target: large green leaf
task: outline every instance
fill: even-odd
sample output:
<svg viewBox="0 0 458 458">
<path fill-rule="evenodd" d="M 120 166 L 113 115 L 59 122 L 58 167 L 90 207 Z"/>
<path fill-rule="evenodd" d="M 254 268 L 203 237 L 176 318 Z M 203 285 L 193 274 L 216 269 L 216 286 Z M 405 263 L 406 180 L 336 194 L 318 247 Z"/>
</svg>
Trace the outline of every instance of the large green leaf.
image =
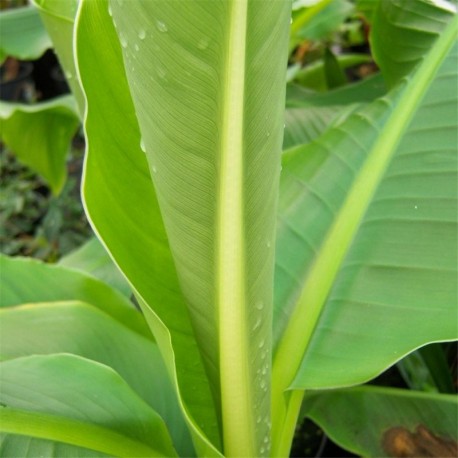
<svg viewBox="0 0 458 458">
<path fill-rule="evenodd" d="M 371 31 L 371 39 L 372 51 L 377 62 L 381 69 L 387 83 L 391 87 L 397 83 L 403 77 L 409 74 L 418 63 L 444 29 L 450 19 L 456 11 L 456 6 L 447 0 L 436 1 L 426 0 L 407 1 L 389 0 L 383 0 L 378 2 L 373 15 L 373 23 Z"/>
<path fill-rule="evenodd" d="M 0 12 L 0 64 L 4 61 L 6 57 L 11 56 L 15 57 L 21 60 L 31 60 L 39 58 L 46 50 L 52 46 L 51 41 L 43 25 L 36 8 L 32 7 L 25 7 Z"/>
<path fill-rule="evenodd" d="M 273 258 L 272 245 L 282 129 L 285 51 L 289 6 L 287 2 L 236 1 L 223 3 L 209 1 L 176 3 L 157 1 L 139 3 L 136 8 L 125 9 L 122 3 L 111 2 L 112 12 L 122 46 L 126 71 L 146 153 L 182 289 L 188 304 L 194 329 L 216 400 L 221 403 L 225 454 L 237 456 L 265 455 L 268 448 L 268 425 L 257 420 L 267 417 L 269 412 L 268 384 Z M 276 67 L 270 66 L 269 59 L 276 61 Z"/>
<path fill-rule="evenodd" d="M 106 453 L 110 455 L 127 457 L 136 456 L 176 456 L 167 430 L 159 415 L 138 397 L 117 373 L 105 366 L 79 357 L 68 355 L 53 355 L 49 356 L 33 356 L 15 359 L 1 363 L 0 380 L 2 388 L 0 396 L 2 407 L 0 411 L 0 432 L 24 435 L 62 442 Z"/>
<path fill-rule="evenodd" d="M 7 307 L 26 303 L 60 301 L 72 301 L 77 300 L 88 303 L 99 308 L 103 311 L 128 327 L 146 337 L 151 338 L 151 333 L 148 328 L 143 317 L 123 295 L 102 282 L 79 271 L 47 264 L 28 258 L 9 258 L 0 254 L 1 275 L 0 280 L 1 286 L 0 307 Z"/>
<path fill-rule="evenodd" d="M 24 305 L 0 309 L 1 327 L 0 341 L 1 359 L 5 360 L 35 354 L 70 353 L 102 363 L 114 369 L 130 386 L 143 399 L 158 412 L 168 426 L 176 448 L 182 456 L 192 456 L 193 450 L 175 395 L 157 347 L 153 342 L 138 335 L 96 308 L 82 302 L 68 301 Z"/>
<path fill-rule="evenodd" d="M 219 434 L 215 410 L 212 404 L 212 398 L 186 306 L 181 293 L 145 157 L 140 148 L 140 134 L 125 75 L 120 46 L 112 23 L 108 14 L 107 2 L 83 2 L 79 18 L 77 33 L 77 52 L 79 72 L 88 103 L 85 127 L 87 139 L 87 152 L 84 176 L 84 197 L 88 214 L 99 236 L 138 294 L 148 305 L 144 305 L 144 311 L 151 324 L 188 422 L 197 448 L 202 455 L 214 456 L 219 454 L 206 437 L 219 447 Z M 149 307 L 154 307 L 154 314 Z"/>
<path fill-rule="evenodd" d="M 285 58 L 288 6 L 287 2 L 179 2 L 142 2 L 130 10 L 113 1 L 111 10 L 123 48 L 126 67 L 146 150 L 168 231 L 182 286 L 189 304 L 194 328 L 202 351 L 217 406 L 221 397 L 225 431 L 225 452 L 231 455 L 266 455 L 268 447 L 268 376 L 272 260 L 273 214 L 276 190 L 272 183 L 278 175 L 282 125 L 282 94 L 285 74 L 280 65 L 274 72 L 267 63 L 272 56 Z M 94 129 L 101 130 L 99 118 L 92 126 L 88 116 L 89 156 L 87 170 L 86 202 L 91 218 L 105 242 L 146 303 L 172 324 L 177 318 L 167 316 L 150 292 L 152 277 L 142 279 L 138 273 L 155 271 L 142 267 L 155 262 L 155 252 L 149 240 L 161 230 L 147 227 L 147 215 L 156 210 L 151 190 L 143 193 L 147 210 L 143 209 L 131 232 L 123 228 L 130 242 L 128 259 L 121 260 L 119 242 L 108 241 L 114 234 L 112 222 L 108 232 L 99 219 L 108 217 L 105 198 L 102 209 L 94 204 L 95 197 L 88 190 L 89 174 L 102 169 L 91 164 L 91 142 L 94 149 Z M 89 70 L 88 45 L 83 46 L 83 13 L 80 19 L 78 51 L 79 67 L 89 105 L 93 99 L 100 107 L 100 96 L 89 93 L 96 83 Z M 132 206 L 139 204 L 137 194 L 123 205 L 129 220 L 133 217 Z M 99 44 L 100 54 L 106 54 L 106 47 L 101 45 L 99 24 L 90 45 Z M 121 159 L 131 163 L 135 148 L 129 141 L 130 155 Z M 122 168 L 122 162 L 115 163 L 110 150 L 111 170 Z M 110 115 L 109 122 L 116 128 L 117 119 Z M 161 264 L 160 279 L 167 272 Z M 94 50 L 97 63 L 103 58 Z M 125 113 L 120 122 L 125 131 Z M 130 264 L 136 275 L 129 274 Z"/>
<path fill-rule="evenodd" d="M 435 394 L 372 386 L 309 393 L 305 396 L 302 413 L 318 423 L 330 438 L 341 446 L 359 455 L 376 457 L 387 456 L 455 456 L 457 448 L 452 442 L 458 439 L 457 428 L 458 400 L 456 396 Z M 423 454 L 422 445 L 428 452 L 437 454 Z M 425 430 L 435 435 L 435 440 Z M 415 439 L 415 432 L 421 436 Z M 449 454 L 445 455 L 444 450 L 448 450 Z M 410 454 L 403 454 L 410 449 Z M 419 426 L 421 432 L 416 431 Z"/>
<path fill-rule="evenodd" d="M 23 162 L 39 173 L 49 184 L 53 192 L 57 194 L 61 191 L 67 177 L 66 160 L 70 146 L 70 142 L 79 125 L 79 121 L 73 96 L 63 96 L 50 101 L 31 105 L 12 103 L 0 102 L 0 119 L 1 123 L 0 138 L 19 158 Z"/>
<path fill-rule="evenodd" d="M 457 339 L 458 333 L 455 316 L 457 252 L 456 221 L 456 156 L 457 134 L 455 110 L 457 99 L 457 54 L 456 39 L 457 21 L 455 17 L 426 57 L 416 73 L 389 96 L 374 103 L 296 154 L 283 168 L 277 244 L 275 335 L 278 344 L 274 366 L 274 382 L 278 390 L 346 386 L 370 379 L 414 349 L 429 342 Z M 296 405 L 301 396 L 291 395 Z"/>
</svg>

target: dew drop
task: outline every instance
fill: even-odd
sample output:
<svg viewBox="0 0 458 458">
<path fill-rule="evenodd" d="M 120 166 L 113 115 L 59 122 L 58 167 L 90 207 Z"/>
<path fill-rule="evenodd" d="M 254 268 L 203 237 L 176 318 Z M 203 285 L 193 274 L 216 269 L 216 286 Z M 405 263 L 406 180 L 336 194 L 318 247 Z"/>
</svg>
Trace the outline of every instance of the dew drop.
<svg viewBox="0 0 458 458">
<path fill-rule="evenodd" d="M 418 208 L 417 204 L 416 206 L 415 204 L 414 209 L 417 210 Z"/>
<path fill-rule="evenodd" d="M 112 11 L 111 4 L 109 4 L 108 7 L 108 13 L 111 18 L 112 16 Z"/>
<path fill-rule="evenodd" d="M 134 45 L 134 47 L 135 51 L 139 51 L 139 46 L 136 42 Z"/>
<path fill-rule="evenodd" d="M 64 71 L 65 78 L 68 80 L 71 80 L 73 76 L 72 76 L 71 72 L 67 71 Z"/>
<path fill-rule="evenodd" d="M 257 330 L 260 326 L 262 322 L 261 318 L 259 317 L 258 317 L 252 329 L 253 331 Z"/>
<path fill-rule="evenodd" d="M 257 308 L 255 309 L 262 310 L 264 307 L 264 303 L 262 301 L 258 301 L 255 306 Z"/>
<path fill-rule="evenodd" d="M 165 23 L 159 20 L 156 21 L 156 26 L 159 31 L 163 33 L 168 31 L 168 29 Z"/>
<path fill-rule="evenodd" d="M 263 378 L 260 383 L 260 386 L 263 390 L 266 386 L 266 382 Z"/>
<path fill-rule="evenodd" d="M 258 416 L 256 420 L 256 423 L 260 424 L 262 419 L 261 416 Z"/>
<path fill-rule="evenodd" d="M 263 440 L 263 442 L 267 444 L 269 441 L 269 437 L 266 435 Z"/>
<path fill-rule="evenodd" d="M 270 137 L 270 131 L 267 131 L 266 134 L 267 137 Z"/>
<path fill-rule="evenodd" d="M 144 40 L 146 37 L 146 31 L 144 29 L 140 29 L 138 33 L 138 36 L 140 40 Z"/>
<path fill-rule="evenodd" d="M 144 141 L 142 138 L 140 141 L 140 147 L 143 152 L 146 152 L 146 148 L 144 142 Z"/>
<path fill-rule="evenodd" d="M 156 166 L 153 165 L 152 168 L 153 173 L 157 173 L 157 169 Z"/>
<path fill-rule="evenodd" d="M 262 339 L 259 344 L 258 346 L 259 348 L 263 348 L 265 344 L 265 341 L 266 340 Z"/>
<path fill-rule="evenodd" d="M 271 248 L 271 243 L 272 242 L 268 241 L 266 243 L 267 248 Z"/>
<path fill-rule="evenodd" d="M 261 454 L 265 452 L 265 448 L 263 447 L 261 447 L 260 452 Z"/>
<path fill-rule="evenodd" d="M 119 35 L 120 42 L 123 48 L 127 48 L 128 43 L 127 42 L 126 38 L 125 37 L 121 32 Z"/>
</svg>

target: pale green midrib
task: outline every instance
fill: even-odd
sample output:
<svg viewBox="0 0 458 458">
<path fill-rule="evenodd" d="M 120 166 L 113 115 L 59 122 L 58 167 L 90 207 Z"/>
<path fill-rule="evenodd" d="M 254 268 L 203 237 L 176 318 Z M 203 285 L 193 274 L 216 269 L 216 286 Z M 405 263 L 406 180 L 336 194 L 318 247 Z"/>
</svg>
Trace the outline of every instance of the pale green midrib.
<svg viewBox="0 0 458 458">
<path fill-rule="evenodd" d="M 125 457 L 137 456 L 142 457 L 161 457 L 164 453 L 153 449 L 146 445 L 116 432 L 100 426 L 58 416 L 34 412 L 27 412 L 10 408 L 0 408 L 0 432 L 4 433 L 21 435 L 55 441 L 104 453 L 112 456 Z"/>
<path fill-rule="evenodd" d="M 256 456 L 252 414 L 251 410 L 253 405 L 250 385 L 248 343 L 245 285 L 245 259 L 243 184 L 243 145 L 244 123 L 245 67 L 248 0 L 233 0 L 230 5 L 230 11 L 224 89 L 222 104 L 222 126 L 217 210 L 218 214 L 216 238 L 217 238 L 217 261 L 216 291 L 219 332 L 219 348 L 224 448 L 224 456 Z"/>
<path fill-rule="evenodd" d="M 353 185 L 324 242 L 320 253 L 311 270 L 280 344 L 274 360 L 273 375 L 273 382 L 280 391 L 286 390 L 294 378 L 300 365 L 330 289 L 363 217 L 403 134 L 414 114 L 431 81 L 454 42 L 458 24 L 456 16 L 437 41 L 426 58 L 420 65 L 397 104 L 396 110 L 385 125 Z"/>
</svg>

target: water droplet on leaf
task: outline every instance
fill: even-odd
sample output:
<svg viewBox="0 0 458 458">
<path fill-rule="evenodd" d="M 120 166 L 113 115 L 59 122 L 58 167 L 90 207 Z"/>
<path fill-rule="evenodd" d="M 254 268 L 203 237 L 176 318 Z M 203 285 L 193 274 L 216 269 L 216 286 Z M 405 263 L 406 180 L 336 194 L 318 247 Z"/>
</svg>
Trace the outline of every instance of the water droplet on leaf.
<svg viewBox="0 0 458 458">
<path fill-rule="evenodd" d="M 121 32 L 119 35 L 119 37 L 121 45 L 123 48 L 127 48 L 128 43 L 127 42 L 127 41 L 125 37 Z"/>
<path fill-rule="evenodd" d="M 168 31 L 168 29 L 165 23 L 159 20 L 156 21 L 156 26 L 159 31 L 163 33 Z"/>
<path fill-rule="evenodd" d="M 138 33 L 138 36 L 140 40 L 144 40 L 146 37 L 146 31 L 144 29 L 140 29 Z"/>
</svg>

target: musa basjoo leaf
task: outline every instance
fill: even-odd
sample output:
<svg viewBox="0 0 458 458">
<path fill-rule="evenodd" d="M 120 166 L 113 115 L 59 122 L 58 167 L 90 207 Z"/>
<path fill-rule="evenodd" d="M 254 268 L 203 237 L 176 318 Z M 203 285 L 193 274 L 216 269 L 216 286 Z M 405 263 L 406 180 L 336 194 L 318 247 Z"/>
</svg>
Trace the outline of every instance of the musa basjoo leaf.
<svg viewBox="0 0 458 458">
<path fill-rule="evenodd" d="M 372 457 L 393 456 L 425 456 L 456 456 L 458 439 L 456 427 L 457 422 L 458 400 L 456 396 L 421 392 L 373 386 L 365 386 L 355 388 L 317 392 L 311 392 L 306 395 L 301 413 L 318 424 L 334 442 L 360 456 Z"/>
<path fill-rule="evenodd" d="M 62 66 L 67 81 L 76 100 L 80 114 L 84 113 L 84 98 L 76 74 L 75 64 L 73 56 L 73 37 L 75 17 L 79 1 L 75 0 L 31 0 L 38 10 L 42 20 L 51 38 L 61 66 Z"/>
<path fill-rule="evenodd" d="M 11 56 L 21 60 L 31 60 L 39 58 L 52 44 L 39 16 L 38 11 L 33 7 L 25 7 L 0 12 L 0 64 L 6 59 L 6 57 Z"/>
<path fill-rule="evenodd" d="M 79 271 L 57 266 L 50 265 L 30 258 L 10 258 L 0 254 L 1 278 L 1 284 L 0 307 L 9 307 L 26 303 L 58 301 L 72 301 L 77 300 L 88 303 L 100 309 L 130 329 L 150 339 L 152 338 L 151 333 L 142 315 L 136 310 L 131 302 L 123 295 L 102 282 Z"/>
<path fill-rule="evenodd" d="M 276 289 L 274 319 L 275 354 L 273 372 L 274 399 L 287 389 L 327 388 L 351 385 L 367 381 L 414 349 L 430 342 L 458 339 L 455 313 L 456 299 L 457 238 L 456 233 L 456 160 L 457 132 L 456 122 L 457 84 L 457 18 L 454 17 L 416 71 L 391 93 L 350 118 L 289 159 L 283 168 L 277 241 Z M 274 419 L 278 419 L 277 428 L 281 429 L 282 414 L 287 403 L 292 410 L 299 408 L 301 393 L 295 392 L 274 408 Z M 274 434 L 279 444 L 283 439 L 274 424 Z"/>
<path fill-rule="evenodd" d="M 145 156 L 140 147 L 140 133 L 125 75 L 120 45 L 108 11 L 108 2 L 82 2 L 77 24 L 76 55 L 80 78 L 87 100 L 87 110 L 85 122 L 87 149 L 83 183 L 83 192 L 87 213 L 99 237 L 132 286 L 154 333 L 191 432 L 198 454 L 206 456 L 219 456 L 220 440 L 215 408 L 187 309 L 181 292 Z"/>
<path fill-rule="evenodd" d="M 457 11 L 456 5 L 447 0 L 421 0 L 411 1 L 389 0 L 380 0 L 373 15 L 373 23 L 371 31 L 371 47 L 376 61 L 381 69 L 388 86 L 392 87 L 412 71 L 437 38 L 443 31 L 450 19 Z"/>
<path fill-rule="evenodd" d="M 25 435 L 70 444 L 120 457 L 168 457 L 176 456 L 167 429 L 159 415 L 137 396 L 120 376 L 116 372 L 104 365 L 72 355 L 51 355 L 47 356 L 32 356 L 10 360 L 0 364 L 0 381 L 2 388 L 0 396 L 0 432 Z"/>
<path fill-rule="evenodd" d="M 45 102 L 29 105 L 0 101 L 0 117 L 1 125 L 0 138 L 18 157 L 22 162 L 36 171 L 48 182 L 54 194 L 59 194 L 65 182 L 67 173 L 66 166 L 66 160 L 72 138 L 75 134 L 79 125 L 79 120 L 73 96 L 64 96 Z"/>
<path fill-rule="evenodd" d="M 30 355 L 43 355 L 57 353 L 69 353 L 101 363 L 112 368 L 129 384 L 131 388 L 159 414 L 169 428 L 175 447 L 181 456 L 193 456 L 193 447 L 174 392 L 157 347 L 154 342 L 139 335 L 93 306 L 77 301 L 26 304 L 0 309 L 1 326 L 0 345 L 2 361 Z"/>
<path fill-rule="evenodd" d="M 195 335 L 201 352 L 216 404 L 221 412 L 224 454 L 228 456 L 266 456 L 269 448 L 269 384 L 271 336 L 271 310 L 273 286 L 273 246 L 281 145 L 289 2 L 239 0 L 222 2 L 206 1 L 172 1 L 138 2 L 135 8 L 128 8 L 121 2 L 109 2 L 123 52 L 125 68 L 146 154 L 182 290 L 187 303 Z"/>
</svg>

